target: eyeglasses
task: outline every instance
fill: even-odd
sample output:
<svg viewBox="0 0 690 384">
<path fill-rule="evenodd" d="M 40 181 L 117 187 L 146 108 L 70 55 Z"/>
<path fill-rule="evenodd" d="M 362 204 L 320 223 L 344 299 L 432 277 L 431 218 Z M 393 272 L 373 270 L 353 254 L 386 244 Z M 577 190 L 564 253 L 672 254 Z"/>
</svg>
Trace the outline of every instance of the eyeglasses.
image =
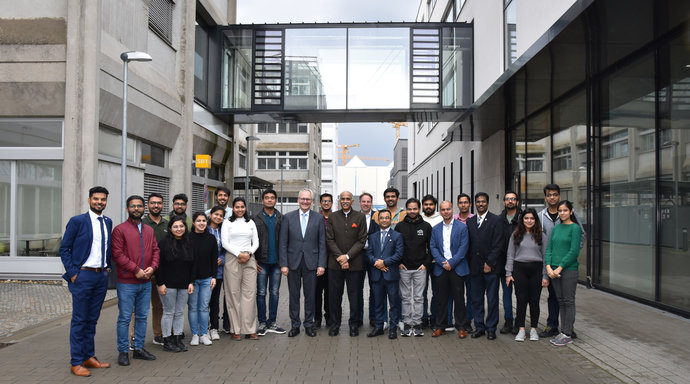
<svg viewBox="0 0 690 384">
<path fill-rule="evenodd" d="M 508 197 L 504 198 L 504 201 L 517 201 L 517 198 L 513 197 Z"/>
</svg>

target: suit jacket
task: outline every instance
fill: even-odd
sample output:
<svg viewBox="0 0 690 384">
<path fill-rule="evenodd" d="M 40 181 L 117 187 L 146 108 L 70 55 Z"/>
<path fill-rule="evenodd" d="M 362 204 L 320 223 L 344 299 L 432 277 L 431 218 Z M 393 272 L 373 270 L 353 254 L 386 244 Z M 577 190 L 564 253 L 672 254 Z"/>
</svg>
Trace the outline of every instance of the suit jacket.
<svg viewBox="0 0 690 384">
<path fill-rule="evenodd" d="M 495 273 L 500 274 L 504 268 L 501 264 L 502 243 L 503 239 L 502 235 L 503 231 L 503 227 L 498 216 L 488 211 L 480 229 L 477 226 L 478 214 L 466 220 L 469 235 L 470 245 L 468 256 L 468 260 L 471 274 L 483 274 L 484 263 L 488 264 L 492 269 L 490 273 Z"/>
<path fill-rule="evenodd" d="M 59 250 L 60 256 L 66 272 L 62 276 L 65 280 L 70 281 L 72 277 L 76 275 L 90 254 L 93 238 L 92 224 L 89 212 L 72 217 L 67 223 L 66 228 Z M 107 239 L 106 265 L 110 268 L 112 264 L 111 236 L 113 223 L 110 218 L 103 216 L 106 227 Z"/>
<path fill-rule="evenodd" d="M 365 253 L 371 265 L 370 274 L 371 281 L 378 281 L 382 278 L 388 281 L 396 281 L 400 280 L 399 264 L 402 258 L 404 247 L 402 236 L 401 234 L 389 228 L 385 237 L 383 248 L 381 246 L 381 231 L 380 229 L 369 236 L 369 245 Z M 382 259 L 385 266 L 389 269 L 386 273 L 373 266 L 378 259 Z"/>
<path fill-rule="evenodd" d="M 452 255 L 451 259 L 447 260 L 444 255 L 444 246 L 443 237 L 444 223 L 442 222 L 433 227 L 430 242 L 430 250 L 433 257 L 436 262 L 434 266 L 433 272 L 435 276 L 440 276 L 443 270 L 443 262 L 448 261 L 451 267 L 458 276 L 467 276 L 470 272 L 466 257 L 469 246 L 469 238 L 467 226 L 460 221 L 454 219 L 450 239 L 450 248 Z"/>
<path fill-rule="evenodd" d="M 351 210 L 346 217 L 342 210 L 330 213 L 328 220 L 326 235 L 326 241 L 329 252 L 328 265 L 329 269 L 341 270 L 341 266 L 336 260 L 338 256 L 345 254 L 349 255 L 349 271 L 361 271 L 363 268 L 361 253 L 366 242 L 367 237 L 366 216 L 360 212 Z"/>
<path fill-rule="evenodd" d="M 302 236 L 301 227 L 301 209 L 284 214 L 280 229 L 278 253 L 278 259 L 280 267 L 287 267 L 292 270 L 298 269 L 303 258 L 306 266 L 308 270 L 316 270 L 317 267 L 326 267 L 327 259 L 325 236 L 324 219 L 320 213 L 312 210 L 309 211 L 309 217 L 304 237 Z"/>
</svg>

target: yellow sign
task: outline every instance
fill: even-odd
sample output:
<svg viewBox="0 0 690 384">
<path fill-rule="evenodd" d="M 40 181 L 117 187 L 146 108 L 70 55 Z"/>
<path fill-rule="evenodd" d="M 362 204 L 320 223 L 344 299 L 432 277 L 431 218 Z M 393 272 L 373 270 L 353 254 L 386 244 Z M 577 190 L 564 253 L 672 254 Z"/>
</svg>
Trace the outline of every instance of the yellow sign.
<svg viewBox="0 0 690 384">
<path fill-rule="evenodd" d="M 197 154 L 196 157 L 195 164 L 196 168 L 203 168 L 210 169 L 211 167 L 211 155 L 199 154 Z"/>
</svg>

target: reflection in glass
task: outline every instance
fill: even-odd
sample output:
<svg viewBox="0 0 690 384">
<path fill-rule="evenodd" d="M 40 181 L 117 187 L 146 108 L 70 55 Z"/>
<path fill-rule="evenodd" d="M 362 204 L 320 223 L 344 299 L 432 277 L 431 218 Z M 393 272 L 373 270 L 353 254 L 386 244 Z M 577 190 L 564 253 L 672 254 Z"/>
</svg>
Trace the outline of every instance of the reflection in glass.
<svg viewBox="0 0 690 384">
<path fill-rule="evenodd" d="M 602 115 L 600 138 L 601 197 L 600 206 L 594 215 L 601 223 L 600 239 L 601 247 L 601 282 L 604 286 L 645 298 L 653 300 L 655 288 L 655 180 L 655 153 L 640 146 L 640 135 L 654 129 L 654 78 L 653 55 L 647 55 L 642 60 L 615 73 L 602 81 Z"/>
<path fill-rule="evenodd" d="M 472 62 L 472 31 L 467 28 L 443 28 L 443 106 L 455 108 L 471 104 L 471 80 L 470 75 Z"/>
<path fill-rule="evenodd" d="M 36 256 L 57 255 L 62 231 L 61 224 L 62 204 L 62 161 L 17 161 L 17 202 L 16 233 L 17 255 Z"/>
<path fill-rule="evenodd" d="M 222 62 L 222 108 L 237 109 L 249 109 L 251 105 L 251 68 L 252 46 L 252 30 L 228 30 L 224 32 L 226 37 L 223 51 Z"/>
<path fill-rule="evenodd" d="M 44 119 L 0 119 L 0 147 L 62 147 L 62 121 L 58 120 Z"/>
<path fill-rule="evenodd" d="M 526 195 L 526 176 L 524 167 L 525 165 L 524 161 L 520 161 L 525 157 L 526 142 L 525 131 L 525 124 L 520 124 L 517 126 L 512 128 L 511 135 L 511 139 L 512 143 L 511 148 L 511 162 L 513 167 L 512 171 L 513 179 L 513 190 L 519 194 L 523 199 L 522 204 L 527 202 L 523 200 Z M 541 207 L 538 205 L 534 205 L 535 209 Z M 523 207 L 527 207 L 525 204 Z"/>
<path fill-rule="evenodd" d="M 0 256 L 8 256 L 10 253 L 10 221 L 11 177 L 11 162 L 7 161 L 0 161 Z"/>
<path fill-rule="evenodd" d="M 550 112 L 547 110 L 527 120 L 526 138 L 525 152 L 517 155 L 517 160 L 522 163 L 521 167 L 526 171 L 526 192 L 523 196 L 523 203 L 530 207 L 541 208 L 544 204 L 544 198 L 543 187 L 550 182 L 550 156 L 551 152 L 550 147 Z"/>
<path fill-rule="evenodd" d="M 346 42 L 347 30 L 343 28 L 325 28 L 321 29 L 285 29 L 285 109 L 346 109 Z"/>
<path fill-rule="evenodd" d="M 397 109 L 410 108 L 409 86 L 410 68 L 410 33 L 409 28 L 351 28 L 349 32 L 348 83 L 348 109 L 382 109 L 386 108 Z"/>
</svg>

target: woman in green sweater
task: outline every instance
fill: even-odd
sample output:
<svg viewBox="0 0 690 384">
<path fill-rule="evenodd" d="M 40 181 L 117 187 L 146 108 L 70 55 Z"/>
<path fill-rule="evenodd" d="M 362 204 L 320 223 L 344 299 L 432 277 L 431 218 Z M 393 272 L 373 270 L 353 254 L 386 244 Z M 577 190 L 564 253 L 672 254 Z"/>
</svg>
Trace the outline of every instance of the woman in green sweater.
<svg viewBox="0 0 690 384">
<path fill-rule="evenodd" d="M 562 328 L 562 332 L 549 342 L 555 345 L 562 346 L 572 343 L 572 333 L 575 316 L 575 296 L 578 274 L 578 263 L 577 259 L 580 247 L 581 231 L 573 214 L 573 206 L 570 201 L 564 200 L 559 203 L 557 209 L 561 223 L 555 226 L 549 238 L 544 260 L 547 273 L 551 280 L 558 299 Z"/>
</svg>

